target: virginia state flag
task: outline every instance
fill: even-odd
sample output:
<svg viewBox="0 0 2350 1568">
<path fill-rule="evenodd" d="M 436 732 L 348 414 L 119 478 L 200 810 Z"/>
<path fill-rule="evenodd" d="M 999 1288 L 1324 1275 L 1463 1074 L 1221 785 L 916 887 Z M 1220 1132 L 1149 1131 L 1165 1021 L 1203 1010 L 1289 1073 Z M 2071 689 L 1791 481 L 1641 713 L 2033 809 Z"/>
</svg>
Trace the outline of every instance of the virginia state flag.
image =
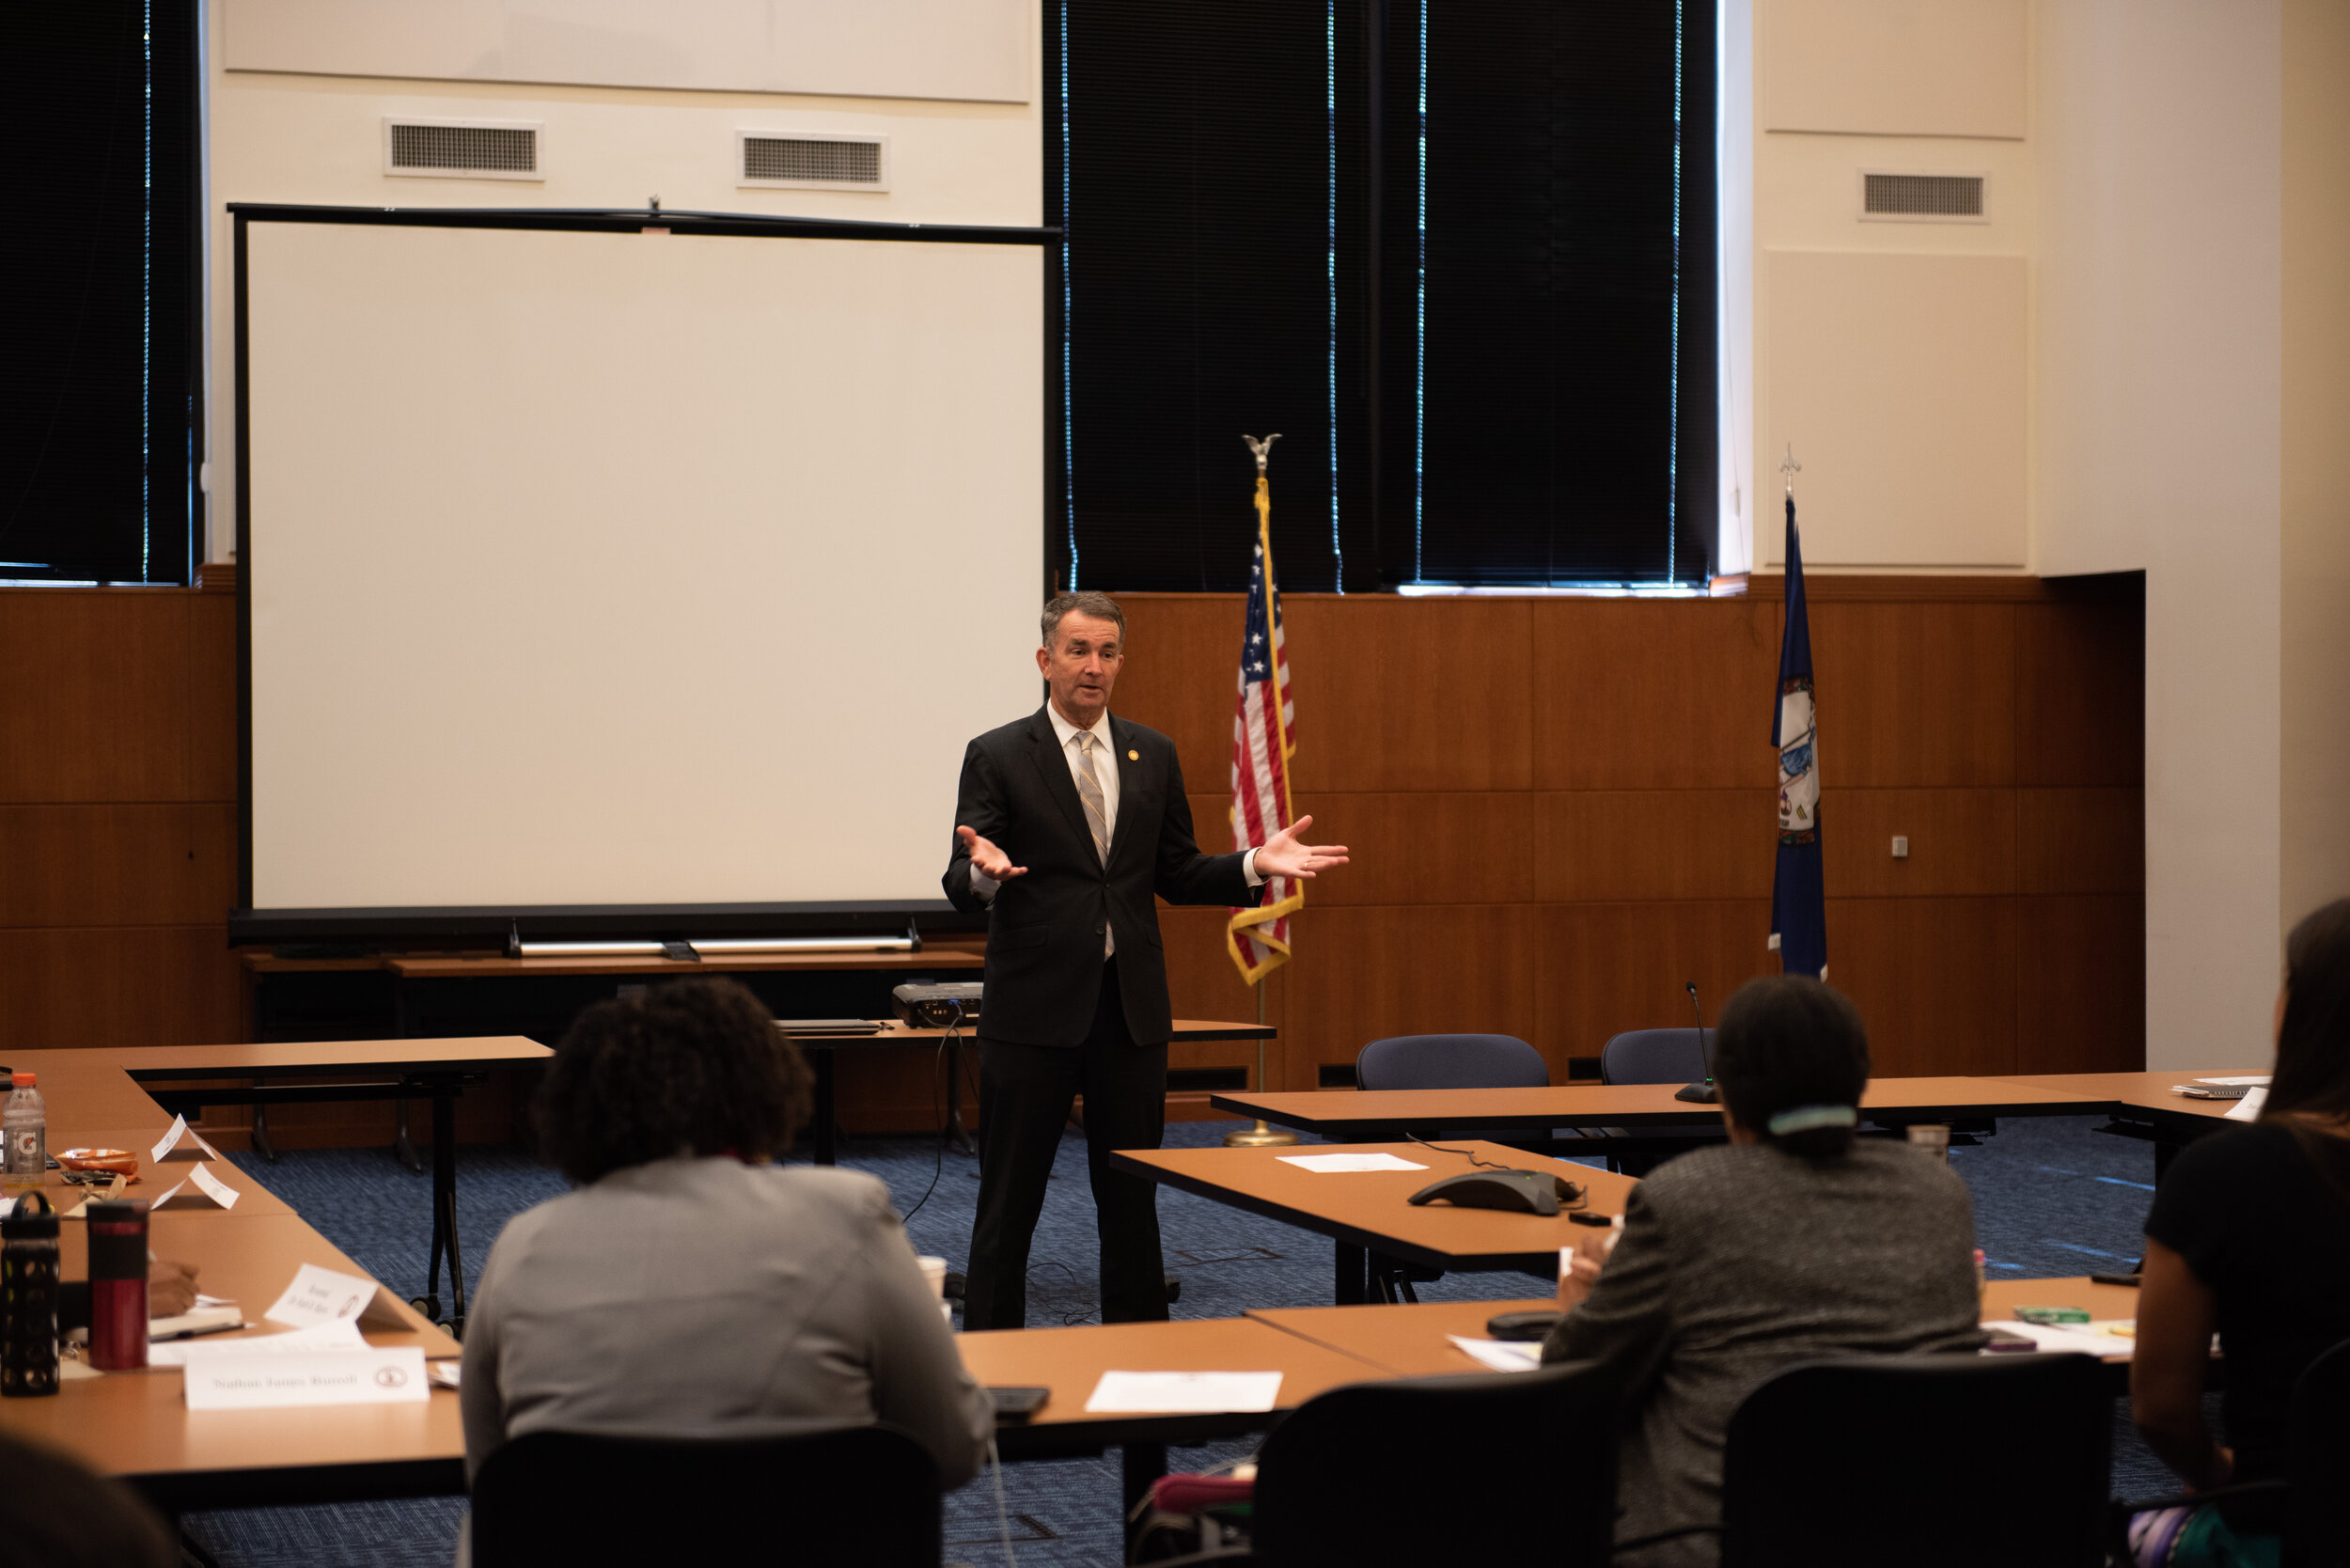
<svg viewBox="0 0 2350 1568">
<path fill-rule="evenodd" d="M 1783 972 L 1824 979 L 1826 967 L 1825 901 L 1819 813 L 1820 783 L 1812 665 L 1794 501 L 1790 494 L 1786 502 L 1785 620 L 1772 740 L 1778 752 L 1778 832 L 1770 946 L 1780 952 Z"/>
</svg>

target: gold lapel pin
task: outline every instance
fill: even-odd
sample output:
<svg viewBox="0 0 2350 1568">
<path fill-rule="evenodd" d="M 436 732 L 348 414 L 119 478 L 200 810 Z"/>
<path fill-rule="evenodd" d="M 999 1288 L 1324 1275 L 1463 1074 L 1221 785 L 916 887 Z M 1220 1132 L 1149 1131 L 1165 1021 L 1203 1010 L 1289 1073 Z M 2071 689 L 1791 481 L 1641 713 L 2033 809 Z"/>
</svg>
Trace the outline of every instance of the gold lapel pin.
<svg viewBox="0 0 2350 1568">
<path fill-rule="evenodd" d="M 1127 754 L 1129 760 L 1139 760 L 1139 753 L 1137 749 L 1130 749 Z"/>
</svg>

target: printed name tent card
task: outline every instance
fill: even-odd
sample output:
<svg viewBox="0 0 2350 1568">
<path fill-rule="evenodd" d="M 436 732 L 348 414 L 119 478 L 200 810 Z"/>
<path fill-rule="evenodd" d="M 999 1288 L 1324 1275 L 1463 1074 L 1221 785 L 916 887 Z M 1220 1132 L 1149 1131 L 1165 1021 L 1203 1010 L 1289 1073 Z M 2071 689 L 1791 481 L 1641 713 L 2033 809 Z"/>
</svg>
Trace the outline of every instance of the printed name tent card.
<svg viewBox="0 0 2350 1568">
<path fill-rule="evenodd" d="M 224 1157 L 200 1135 L 189 1127 L 184 1114 L 175 1118 L 173 1122 L 150 1152 L 149 1164 L 160 1164 L 172 1155 L 184 1137 L 193 1138 L 203 1157 L 217 1161 Z M 193 1152 L 179 1156 L 192 1160 L 200 1157 Z"/>
<path fill-rule="evenodd" d="M 421 1347 L 271 1351 L 260 1349 L 273 1341 L 188 1345 L 185 1356 L 185 1399 L 189 1410 L 285 1407 L 378 1403 L 417 1403 L 429 1400 L 431 1391 Z"/>
<path fill-rule="evenodd" d="M 302 1328 L 350 1319 L 408 1328 L 387 1291 L 367 1277 L 343 1274 L 310 1263 L 304 1263 L 278 1300 L 263 1315 L 266 1320 Z"/>
</svg>

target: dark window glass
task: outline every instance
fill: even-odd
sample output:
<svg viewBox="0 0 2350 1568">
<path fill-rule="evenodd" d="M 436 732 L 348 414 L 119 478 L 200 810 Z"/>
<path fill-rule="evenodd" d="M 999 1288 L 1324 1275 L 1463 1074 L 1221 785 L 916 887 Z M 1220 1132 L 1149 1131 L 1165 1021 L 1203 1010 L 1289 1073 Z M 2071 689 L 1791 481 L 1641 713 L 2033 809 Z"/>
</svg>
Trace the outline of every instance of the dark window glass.
<svg viewBox="0 0 2350 1568">
<path fill-rule="evenodd" d="M 1716 439 L 1715 13 L 1679 0 L 1330 1 L 1322 5 L 1058 6 L 1049 32 L 1048 212 L 1067 231 L 1053 566 L 1062 581 L 1112 588 L 1239 589 L 1247 578 L 1252 467 L 1239 434 L 1281 431 L 1273 463 L 1277 557 L 1285 588 L 1362 589 L 1417 582 L 1521 586 L 1700 581 L 1710 569 Z"/>
<path fill-rule="evenodd" d="M 0 382 L 0 424 L 8 452 L 0 476 L 0 578 L 184 584 L 192 574 L 197 420 L 197 8 L 166 0 L 51 0 L 10 7 L 1 26 L 12 71 L 0 119 L 11 161 L 18 225 L 11 242 L 8 373 Z"/>
</svg>

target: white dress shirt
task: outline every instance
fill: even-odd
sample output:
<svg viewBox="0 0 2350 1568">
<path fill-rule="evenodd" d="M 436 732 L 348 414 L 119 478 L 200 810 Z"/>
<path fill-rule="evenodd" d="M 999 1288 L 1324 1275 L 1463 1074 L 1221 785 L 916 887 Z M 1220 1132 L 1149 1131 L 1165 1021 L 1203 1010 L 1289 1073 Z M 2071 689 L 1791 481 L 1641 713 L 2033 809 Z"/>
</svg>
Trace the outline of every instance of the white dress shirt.
<svg viewBox="0 0 2350 1568">
<path fill-rule="evenodd" d="M 1120 794 L 1120 779 L 1107 710 L 1085 731 L 1062 715 L 1058 708 L 1048 702 L 1046 711 L 1071 772 L 1073 786 L 1085 772 L 1075 737 L 1083 731 L 1094 736 L 1094 776 L 1103 795 L 1104 824 L 1114 842 Z M 991 902 L 1001 883 L 985 875 L 974 862 L 970 868 L 970 886 L 981 902 Z M 1260 886 L 1263 880 L 1256 871 L 1256 849 L 1247 850 L 1243 866 L 1248 886 Z M 1115 950 L 1114 933 L 1105 930 L 1104 958 Z"/>
</svg>

